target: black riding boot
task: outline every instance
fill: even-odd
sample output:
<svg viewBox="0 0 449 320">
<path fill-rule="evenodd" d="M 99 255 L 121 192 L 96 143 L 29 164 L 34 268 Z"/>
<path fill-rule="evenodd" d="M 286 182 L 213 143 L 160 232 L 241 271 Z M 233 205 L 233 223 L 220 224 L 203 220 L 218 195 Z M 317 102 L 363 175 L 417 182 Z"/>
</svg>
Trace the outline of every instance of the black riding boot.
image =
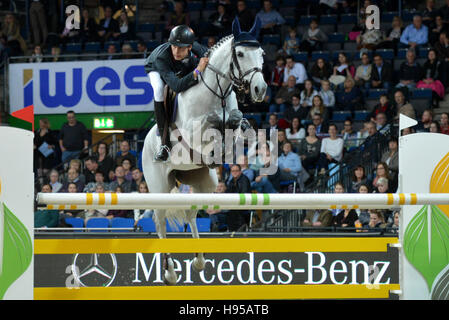
<svg viewBox="0 0 449 320">
<path fill-rule="evenodd" d="M 163 102 L 155 102 L 154 104 L 156 121 L 159 133 L 161 140 L 161 145 L 159 149 L 154 158 L 154 161 L 165 161 L 168 159 L 170 150 L 170 139 L 168 131 L 168 126 L 166 112 Z"/>
</svg>

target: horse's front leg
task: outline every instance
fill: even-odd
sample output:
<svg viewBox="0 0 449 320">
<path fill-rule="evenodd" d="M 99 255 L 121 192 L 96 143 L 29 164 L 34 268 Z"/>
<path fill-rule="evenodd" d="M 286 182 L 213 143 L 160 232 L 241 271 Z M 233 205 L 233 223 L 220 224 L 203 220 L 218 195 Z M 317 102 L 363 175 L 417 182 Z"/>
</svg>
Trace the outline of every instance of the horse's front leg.
<svg viewBox="0 0 449 320">
<path fill-rule="evenodd" d="M 197 239 L 199 238 L 199 234 L 196 221 L 197 211 L 190 211 L 187 215 L 188 222 L 190 226 L 192 234 L 192 237 Z M 194 258 L 192 265 L 195 271 L 200 272 L 205 269 L 205 262 L 204 253 L 195 253 Z"/>
<path fill-rule="evenodd" d="M 164 280 L 165 285 L 175 285 L 177 281 L 176 271 L 175 273 L 174 268 L 174 263 L 170 253 L 163 253 L 163 258 Z M 166 239 L 166 227 L 165 210 L 155 210 L 154 221 L 155 219 L 156 228 L 158 235 L 160 239 Z"/>
</svg>

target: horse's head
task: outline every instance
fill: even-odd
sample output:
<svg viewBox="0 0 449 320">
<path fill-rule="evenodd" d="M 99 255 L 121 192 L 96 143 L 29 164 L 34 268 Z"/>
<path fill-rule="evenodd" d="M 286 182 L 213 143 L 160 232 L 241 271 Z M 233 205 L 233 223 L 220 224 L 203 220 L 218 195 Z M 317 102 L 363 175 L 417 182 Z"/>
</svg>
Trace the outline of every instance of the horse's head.
<svg viewBox="0 0 449 320">
<path fill-rule="evenodd" d="M 232 29 L 234 39 L 232 51 L 231 76 L 238 87 L 238 91 L 248 93 L 249 90 L 251 99 L 255 102 L 259 102 L 263 101 L 266 92 L 267 86 L 262 73 L 263 59 L 264 52 L 257 40 L 261 25 L 260 19 L 256 17 L 255 23 L 249 32 L 242 32 L 239 23 L 238 18 L 235 18 L 233 22 Z"/>
</svg>

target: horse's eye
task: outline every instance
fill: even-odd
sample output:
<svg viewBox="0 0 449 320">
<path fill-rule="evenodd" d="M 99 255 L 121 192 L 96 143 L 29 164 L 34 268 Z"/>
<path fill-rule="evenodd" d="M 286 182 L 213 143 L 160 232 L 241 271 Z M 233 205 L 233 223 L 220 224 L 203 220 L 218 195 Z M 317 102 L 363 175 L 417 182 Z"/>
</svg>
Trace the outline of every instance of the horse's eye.
<svg viewBox="0 0 449 320">
<path fill-rule="evenodd" d="M 237 56 L 241 58 L 242 57 L 244 56 L 243 52 L 239 52 L 238 51 Z"/>
</svg>

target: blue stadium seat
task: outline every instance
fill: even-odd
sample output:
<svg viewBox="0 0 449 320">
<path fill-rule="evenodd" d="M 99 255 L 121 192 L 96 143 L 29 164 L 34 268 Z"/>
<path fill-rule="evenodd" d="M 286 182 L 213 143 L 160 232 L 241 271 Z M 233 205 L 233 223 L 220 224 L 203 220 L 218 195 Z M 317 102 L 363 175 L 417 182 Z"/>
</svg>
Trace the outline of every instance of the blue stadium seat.
<svg viewBox="0 0 449 320">
<path fill-rule="evenodd" d="M 371 113 L 367 111 L 356 110 L 358 111 L 355 111 L 354 118 L 355 121 L 365 121 L 368 116 Z"/>
<path fill-rule="evenodd" d="M 357 16 L 354 14 L 342 14 L 340 18 L 340 24 L 350 24 L 352 25 L 356 23 L 357 21 Z"/>
<path fill-rule="evenodd" d="M 184 232 L 184 225 L 179 225 L 175 220 L 174 225 L 175 226 L 171 226 L 166 220 L 166 231 L 169 232 Z"/>
<path fill-rule="evenodd" d="M 381 21 L 384 22 L 392 22 L 392 21 L 395 16 L 399 16 L 399 13 L 397 12 L 385 12 L 381 14 Z"/>
<path fill-rule="evenodd" d="M 105 218 L 100 218 L 96 217 L 98 218 L 92 218 L 88 220 L 86 224 L 86 228 L 93 228 L 108 229 L 109 227 L 109 219 Z"/>
<path fill-rule="evenodd" d="M 307 16 L 301 16 L 299 20 L 299 25 L 304 25 L 308 26 L 312 20 L 312 19 L 316 19 L 318 17 L 310 15 L 309 15 Z"/>
<path fill-rule="evenodd" d="M 143 232 L 156 232 L 156 227 L 154 222 L 152 218 L 143 218 L 138 221 L 137 226 L 141 228 Z"/>
<path fill-rule="evenodd" d="M 429 52 L 431 48 L 419 48 L 418 54 L 417 56 L 421 58 L 427 58 L 428 54 L 428 52 Z"/>
<path fill-rule="evenodd" d="M 88 42 L 85 44 L 84 51 L 87 52 L 95 52 L 95 53 L 100 51 L 100 43 L 98 42 Z"/>
<path fill-rule="evenodd" d="M 326 61 L 329 61 L 330 57 L 330 53 L 327 51 L 316 51 L 312 52 L 311 60 L 314 61 L 315 61 L 320 58 L 322 58 Z"/>
<path fill-rule="evenodd" d="M 211 219 L 209 218 L 196 218 L 197 228 L 198 228 L 198 232 L 210 232 L 211 230 Z M 190 225 L 188 224 L 186 232 L 191 232 Z"/>
<path fill-rule="evenodd" d="M 188 2 L 187 5 L 186 10 L 189 11 L 197 11 L 201 10 L 203 6 L 202 2 Z"/>
<path fill-rule="evenodd" d="M 251 0 L 246 2 L 246 5 L 248 9 L 259 9 L 261 8 L 261 4 L 260 1 L 256 0 Z"/>
<path fill-rule="evenodd" d="M 128 42 L 127 43 L 134 49 L 132 50 L 137 51 L 137 49 L 138 41 L 130 41 Z"/>
<path fill-rule="evenodd" d="M 158 46 L 160 45 L 160 42 L 156 40 L 150 40 L 152 41 L 147 41 L 146 43 L 147 47 L 149 50 L 153 50 Z"/>
<path fill-rule="evenodd" d="M 351 112 L 349 111 L 334 111 L 332 116 L 332 120 L 335 121 L 344 121 L 349 117 L 351 117 Z"/>
<path fill-rule="evenodd" d="M 319 24 L 321 25 L 326 24 L 330 24 L 335 25 L 337 22 L 337 15 L 324 15 L 320 17 L 320 19 Z"/>
<path fill-rule="evenodd" d="M 415 89 L 411 91 L 411 97 L 415 99 L 429 98 L 430 100 L 432 97 L 432 90 L 430 89 L 425 88 L 421 88 L 419 89 Z"/>
<path fill-rule="evenodd" d="M 388 92 L 388 90 L 386 89 L 369 89 L 367 93 L 367 97 L 370 99 L 377 99 L 383 94 L 387 94 Z"/>
<path fill-rule="evenodd" d="M 67 53 L 80 53 L 82 49 L 81 44 L 77 43 L 70 43 L 66 45 L 64 52 Z"/>
<path fill-rule="evenodd" d="M 74 228 L 83 228 L 84 226 L 84 220 L 81 218 L 77 217 L 74 217 L 70 218 L 65 218 L 65 222 L 70 225 Z M 75 232 L 82 232 L 82 230 L 75 230 Z"/>
<path fill-rule="evenodd" d="M 296 53 L 292 55 L 294 60 L 294 61 L 299 62 L 304 62 L 308 60 L 308 53 L 306 52 L 300 52 Z"/>
<path fill-rule="evenodd" d="M 111 222 L 111 228 L 134 228 L 134 219 L 129 218 L 125 218 L 117 217 L 118 218 L 113 218 Z M 119 232 L 129 232 L 132 230 L 112 230 L 110 231 Z"/>
<path fill-rule="evenodd" d="M 262 117 L 260 113 L 246 113 L 242 116 L 245 118 L 249 120 L 250 119 L 254 119 L 257 123 L 258 127 L 260 127 L 262 123 Z"/>
<path fill-rule="evenodd" d="M 264 35 L 262 40 L 262 44 L 273 44 L 277 46 L 280 46 L 281 44 L 281 40 L 280 35 Z"/>
<path fill-rule="evenodd" d="M 296 21 L 294 17 L 285 17 L 286 23 L 288 26 L 293 27 L 296 25 Z M 298 36 L 300 37 L 299 33 Z"/>
<path fill-rule="evenodd" d="M 137 30 L 139 32 L 155 32 L 156 30 L 156 25 L 152 23 L 142 23 L 144 24 L 139 24 Z"/>
<path fill-rule="evenodd" d="M 394 50 L 392 49 L 378 49 L 380 50 L 376 50 L 376 54 L 378 54 L 385 60 L 393 60 L 394 58 Z"/>
<path fill-rule="evenodd" d="M 104 47 L 104 51 L 107 51 L 107 49 L 111 44 L 115 46 L 118 53 L 119 52 L 121 51 L 120 46 L 120 42 L 116 41 L 108 41 L 110 42 L 105 42 Z"/>
<path fill-rule="evenodd" d="M 343 34 L 339 33 L 333 33 L 328 35 L 328 42 L 333 43 L 344 43 L 345 37 Z"/>
<path fill-rule="evenodd" d="M 401 49 L 398 49 L 396 57 L 400 59 L 404 59 L 406 58 L 406 54 L 408 50 L 409 49 L 403 48 L 399 48 Z"/>
</svg>

